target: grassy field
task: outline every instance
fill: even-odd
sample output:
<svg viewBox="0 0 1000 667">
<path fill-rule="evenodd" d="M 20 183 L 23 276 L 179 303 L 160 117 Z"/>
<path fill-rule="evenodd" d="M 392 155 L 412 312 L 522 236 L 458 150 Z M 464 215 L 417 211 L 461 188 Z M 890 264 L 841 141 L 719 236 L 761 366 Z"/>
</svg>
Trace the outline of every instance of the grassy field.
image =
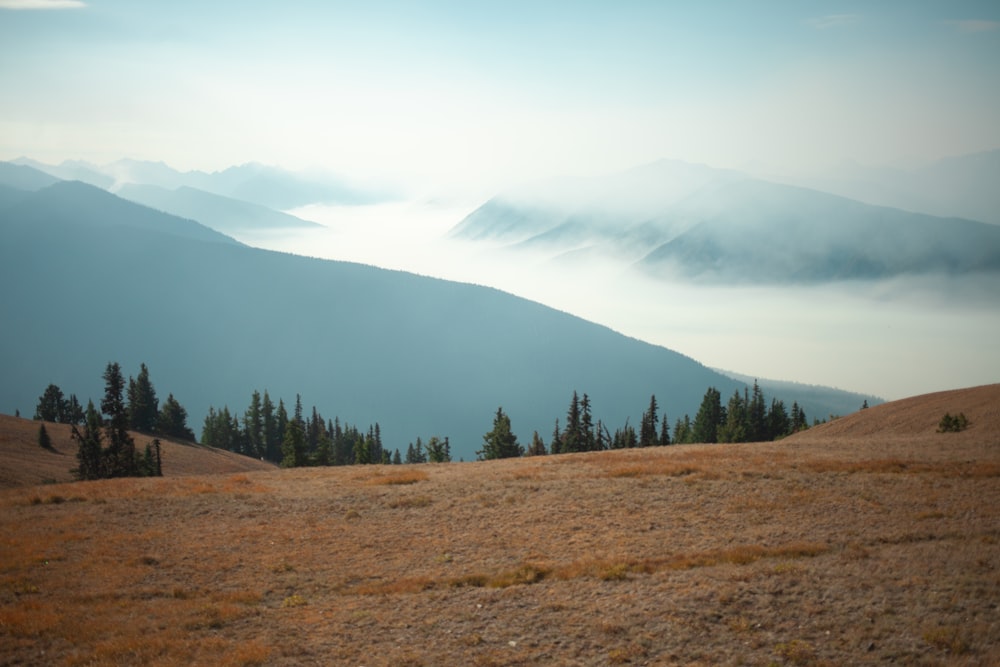
<svg viewBox="0 0 1000 667">
<path fill-rule="evenodd" d="M 674 665 L 840 665 L 851 664 L 1000 665 L 1000 385 L 919 397 L 871 408 L 777 443 L 684 446 L 488 462 L 412 466 L 250 471 L 12 487 L 0 493 L 0 665 Z M 964 412 L 971 424 L 963 433 L 935 433 L 943 412 Z"/>
</svg>

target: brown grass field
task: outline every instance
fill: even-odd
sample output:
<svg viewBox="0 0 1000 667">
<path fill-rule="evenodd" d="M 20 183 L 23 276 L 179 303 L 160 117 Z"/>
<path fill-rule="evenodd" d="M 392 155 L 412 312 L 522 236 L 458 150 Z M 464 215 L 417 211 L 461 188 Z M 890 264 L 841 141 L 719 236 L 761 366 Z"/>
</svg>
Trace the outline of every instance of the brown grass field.
<svg viewBox="0 0 1000 667">
<path fill-rule="evenodd" d="M 0 423 L 0 456 L 6 489 L 0 491 L 0 665 L 855 665 L 859 664 L 1000 665 L 1000 384 L 908 399 L 864 410 L 776 443 L 683 446 L 472 463 L 286 470 L 218 470 L 201 476 L 176 468 L 164 451 L 166 478 L 39 484 L 7 459 L 25 427 L 34 448 L 38 424 L 9 418 Z M 961 433 L 935 433 L 945 411 L 965 413 L 970 426 Z"/>
</svg>

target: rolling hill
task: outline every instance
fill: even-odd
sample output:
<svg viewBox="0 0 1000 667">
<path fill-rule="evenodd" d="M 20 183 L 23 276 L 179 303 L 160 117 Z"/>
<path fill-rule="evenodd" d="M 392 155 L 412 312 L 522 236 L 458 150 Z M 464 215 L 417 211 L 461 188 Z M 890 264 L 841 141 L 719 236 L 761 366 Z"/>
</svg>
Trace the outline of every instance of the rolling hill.
<svg viewBox="0 0 1000 667">
<path fill-rule="evenodd" d="M 11 664 L 462 665 L 774 664 L 779 665 L 955 664 L 990 665 L 1000 662 L 998 595 L 1000 476 L 1000 384 L 894 401 L 775 443 L 675 446 L 465 463 L 301 469 L 86 482 L 0 489 L 0 552 L 0 647 Z M 941 409 L 966 413 L 970 427 L 961 433 L 935 433 Z"/>
<path fill-rule="evenodd" d="M 43 449 L 38 443 L 38 432 L 42 422 L 0 414 L 0 488 L 8 488 L 70 482 L 74 480 L 72 471 L 78 464 L 76 456 L 78 445 L 72 438 L 70 425 L 45 422 L 45 428 L 51 440 L 52 449 Z M 273 469 L 274 465 L 234 453 L 161 437 L 161 454 L 164 477 L 177 476 L 238 473 Z M 133 433 L 137 451 L 141 452 L 154 436 Z"/>
<path fill-rule="evenodd" d="M 0 213 L 0 281 L 19 287 L 0 294 L 5 321 L 0 357 L 0 406 L 28 414 L 49 382 L 83 400 L 102 395 L 101 373 L 108 361 L 118 361 L 126 374 L 135 374 L 144 361 L 160 396 L 173 393 L 189 413 L 189 425 L 198 433 L 209 406 L 226 407 L 241 415 L 254 390 L 265 391 L 291 408 L 298 393 L 307 409 L 315 404 L 325 418 L 337 417 L 363 429 L 378 421 L 386 446 L 403 450 L 418 437 L 449 436 L 455 458 L 473 459 L 498 405 L 504 407 L 523 443 L 535 429 L 547 439 L 555 420 L 564 416 L 573 390 L 590 394 L 595 418 L 614 428 L 638 420 L 653 393 L 671 421 L 685 413 L 694 414 L 708 385 L 728 396 L 743 385 L 677 353 L 622 336 L 609 329 L 495 290 L 347 263 L 324 261 L 252 249 L 191 221 L 156 212 L 84 184 L 66 182 L 41 189 Z M 801 401 L 810 418 L 836 411 L 826 403 Z"/>
</svg>

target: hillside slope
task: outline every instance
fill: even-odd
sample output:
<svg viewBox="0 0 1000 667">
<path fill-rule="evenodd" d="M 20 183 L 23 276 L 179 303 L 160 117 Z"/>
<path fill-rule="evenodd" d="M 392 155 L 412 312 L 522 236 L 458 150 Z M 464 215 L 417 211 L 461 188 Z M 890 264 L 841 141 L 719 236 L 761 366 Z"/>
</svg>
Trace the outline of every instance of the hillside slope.
<svg viewBox="0 0 1000 667">
<path fill-rule="evenodd" d="M 414 665 L 994 665 L 1000 663 L 1000 585 L 996 565 L 1000 560 L 1000 431 L 990 409 L 998 390 L 989 387 L 873 408 L 853 418 L 857 425 L 899 415 L 899 433 L 923 432 L 941 408 L 964 409 L 974 424 L 965 434 L 930 434 L 887 446 L 878 430 L 839 445 L 821 429 L 780 442 L 731 445 L 689 445 L 466 463 L 300 469 L 159 479 L 124 479 L 0 490 L 0 534 L 14 538 L 0 540 L 0 650 L 11 664 Z"/>
<path fill-rule="evenodd" d="M 38 443 L 38 433 L 42 422 L 0 414 L 0 488 L 69 482 L 75 479 L 71 470 L 79 465 L 76 458 L 77 444 L 71 437 L 70 425 L 45 422 L 45 427 L 53 445 L 51 450 L 43 449 Z M 271 470 L 273 465 L 230 452 L 188 443 L 160 438 L 162 470 L 165 477 L 205 474 L 219 474 Z M 137 450 L 141 452 L 154 436 L 132 433 Z"/>
<path fill-rule="evenodd" d="M 930 440 L 944 444 L 970 441 L 985 442 L 1000 445 L 1000 383 L 985 386 L 931 393 L 881 404 L 814 427 L 790 437 L 785 441 L 794 443 L 867 441 L 871 440 L 911 442 Z M 946 413 L 953 415 L 964 414 L 970 422 L 965 430 L 955 433 L 937 433 L 939 422 Z"/>
<path fill-rule="evenodd" d="M 194 223 L 143 208 L 81 183 L 59 183 L 0 213 L 0 282 L 20 288 L 0 292 L 0 311 L 7 317 L 0 349 L 0 406 L 28 414 L 49 382 L 85 401 L 101 394 L 100 374 L 108 361 L 117 361 L 131 375 L 145 362 L 159 394 L 173 393 L 189 413 L 189 425 L 198 433 L 209 405 L 242 413 L 255 389 L 283 399 L 290 411 L 299 393 L 307 410 L 314 404 L 328 420 L 336 416 L 363 429 L 379 421 L 385 446 L 405 452 L 408 443 L 435 435 L 450 437 L 454 457 L 473 458 L 498 406 L 503 406 L 522 442 L 529 442 L 534 429 L 548 439 L 556 419 L 564 416 L 573 391 L 590 394 L 595 416 L 613 430 L 630 418 L 635 425 L 653 393 L 671 418 L 695 413 L 706 388 L 714 385 L 727 397 L 742 385 L 680 354 L 622 336 L 609 329 L 495 290 L 340 262 L 324 261 L 252 249 Z"/>
</svg>

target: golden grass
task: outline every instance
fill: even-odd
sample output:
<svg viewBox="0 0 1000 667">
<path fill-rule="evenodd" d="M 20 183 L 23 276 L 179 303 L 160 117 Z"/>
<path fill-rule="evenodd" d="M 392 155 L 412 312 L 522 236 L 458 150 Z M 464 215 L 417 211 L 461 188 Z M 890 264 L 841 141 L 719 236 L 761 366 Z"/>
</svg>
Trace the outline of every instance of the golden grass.
<svg viewBox="0 0 1000 667">
<path fill-rule="evenodd" d="M 376 476 L 365 479 L 363 482 L 369 485 L 409 485 L 428 480 L 429 476 L 426 471 L 419 469 L 405 469 L 403 470 L 377 474 Z"/>
<path fill-rule="evenodd" d="M 1000 463 L 995 438 L 970 427 L 947 449 L 934 439 L 887 443 L 876 438 L 835 445 L 816 439 L 738 446 L 689 446 L 397 469 L 383 466 L 244 472 L 171 478 L 48 485 L 0 491 L 0 654 L 11 664 L 91 665 L 494 664 L 940 664 L 1000 664 L 1000 619 L 992 605 L 1000 598 L 1000 488 L 994 482 Z M 975 429 L 989 421 L 979 413 Z"/>
</svg>

